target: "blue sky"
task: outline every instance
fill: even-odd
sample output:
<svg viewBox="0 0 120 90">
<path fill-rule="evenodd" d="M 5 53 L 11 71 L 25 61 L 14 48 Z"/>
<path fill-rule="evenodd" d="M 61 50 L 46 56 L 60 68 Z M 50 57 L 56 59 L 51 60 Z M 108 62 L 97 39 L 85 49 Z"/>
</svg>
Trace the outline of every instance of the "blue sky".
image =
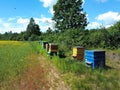
<svg viewBox="0 0 120 90">
<path fill-rule="evenodd" d="M 38 25 L 40 26 L 41 30 L 42 31 L 44 32 L 49 27 L 53 28 L 54 26 L 54 21 L 51 20 L 51 19 L 53 15 L 53 11 L 52 6 L 58 1 L 56 0 L 0 0 L 0 33 L 9 32 L 7 31 L 18 32 L 25 31 L 31 17 L 33 17 Z M 86 27 L 90 29 L 93 28 L 98 28 L 101 26 L 109 27 L 110 26 L 114 24 L 115 22 L 120 20 L 120 0 L 83 0 L 84 4 L 83 5 L 84 10 L 87 14 L 89 25 Z"/>
</svg>

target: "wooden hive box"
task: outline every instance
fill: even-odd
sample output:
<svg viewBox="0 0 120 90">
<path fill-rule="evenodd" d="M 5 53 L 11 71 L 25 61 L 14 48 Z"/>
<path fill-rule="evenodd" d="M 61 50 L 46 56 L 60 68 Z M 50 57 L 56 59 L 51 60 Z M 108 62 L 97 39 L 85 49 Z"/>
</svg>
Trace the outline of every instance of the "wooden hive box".
<svg viewBox="0 0 120 90">
<path fill-rule="evenodd" d="M 49 51 L 49 43 L 47 43 L 46 46 L 46 51 Z"/>
<path fill-rule="evenodd" d="M 46 49 L 46 44 L 48 44 L 48 42 L 46 41 L 42 41 L 41 43 L 43 48 Z"/>
<path fill-rule="evenodd" d="M 51 43 L 49 45 L 49 52 L 58 52 L 58 45 Z"/>
<path fill-rule="evenodd" d="M 84 48 L 81 46 L 77 46 L 73 47 L 73 56 L 72 54 L 73 58 L 76 58 L 78 60 L 82 60 L 80 61 L 84 60 Z"/>
<path fill-rule="evenodd" d="M 50 56 L 57 55 L 58 51 L 58 45 L 51 43 L 49 43 L 49 46 L 48 53 Z"/>
</svg>

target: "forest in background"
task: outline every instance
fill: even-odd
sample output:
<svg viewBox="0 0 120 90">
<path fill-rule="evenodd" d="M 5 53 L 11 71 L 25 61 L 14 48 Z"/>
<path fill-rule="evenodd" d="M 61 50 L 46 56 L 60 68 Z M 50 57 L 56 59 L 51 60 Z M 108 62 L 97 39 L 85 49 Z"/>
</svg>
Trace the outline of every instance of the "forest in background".
<svg viewBox="0 0 120 90">
<path fill-rule="evenodd" d="M 19 33 L 12 33 L 12 31 L 8 32 L 3 33 L 5 34 L 0 34 L 0 40 L 8 40 L 27 41 L 38 41 L 42 40 L 47 41 L 51 43 L 57 43 L 59 46 L 60 51 L 66 51 L 70 50 L 73 46 L 82 46 L 90 48 L 94 47 L 95 48 L 103 48 L 112 49 L 116 49 L 120 47 L 120 21 L 117 22 L 112 26 L 108 28 L 106 28 L 103 26 L 97 29 L 89 29 L 91 30 L 86 29 L 86 27 L 88 24 L 86 14 L 83 9 L 82 6 L 82 0 L 75 0 L 71 1 L 67 0 L 58 0 L 56 4 L 53 6 L 54 14 L 52 18 L 52 20 L 56 22 L 54 30 L 52 30 L 49 26 L 48 30 L 45 31 L 47 32 L 42 32 L 39 25 L 35 23 L 35 22 L 34 18 L 30 18 L 30 21 L 28 25 L 27 26 L 26 31 Z"/>
<path fill-rule="evenodd" d="M 120 47 L 120 21 L 116 23 L 112 26 L 108 28 L 93 29 L 89 30 L 74 29 L 70 29 L 66 30 L 63 32 L 61 32 L 57 30 L 53 30 L 49 28 L 46 32 L 38 32 L 40 33 L 39 35 L 33 34 L 27 36 L 27 31 L 19 33 L 17 33 L 7 32 L 3 34 L 0 34 L 0 40 L 10 40 L 25 41 L 29 41 L 27 40 L 31 41 L 38 40 L 36 41 L 43 40 L 53 43 L 57 43 L 60 47 L 61 50 L 66 50 L 66 51 L 70 49 L 74 46 L 78 45 L 86 47 L 104 48 L 111 49 L 116 49 Z"/>
<path fill-rule="evenodd" d="M 63 31 L 65 32 L 60 32 L 49 30 L 41 36 L 41 39 L 51 42 L 55 42 L 55 43 L 59 44 L 59 45 L 62 50 L 66 50 L 67 51 L 73 47 L 74 46 L 83 46 L 87 48 L 87 47 L 90 48 L 94 47 L 95 48 L 101 48 L 112 49 L 116 49 L 120 47 L 120 21 L 116 23 L 112 26 L 108 28 L 103 28 L 105 27 L 98 29 L 85 30 L 77 29 L 70 29 Z"/>
</svg>

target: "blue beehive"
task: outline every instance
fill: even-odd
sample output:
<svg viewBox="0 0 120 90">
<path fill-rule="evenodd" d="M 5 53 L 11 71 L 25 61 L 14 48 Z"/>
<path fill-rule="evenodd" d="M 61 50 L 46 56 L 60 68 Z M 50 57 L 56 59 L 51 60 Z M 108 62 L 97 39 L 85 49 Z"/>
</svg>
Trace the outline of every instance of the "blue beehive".
<svg viewBox="0 0 120 90">
<path fill-rule="evenodd" d="M 105 51 L 93 50 L 85 50 L 85 61 L 86 65 L 90 66 L 94 69 L 95 68 L 101 67 L 105 67 Z"/>
</svg>

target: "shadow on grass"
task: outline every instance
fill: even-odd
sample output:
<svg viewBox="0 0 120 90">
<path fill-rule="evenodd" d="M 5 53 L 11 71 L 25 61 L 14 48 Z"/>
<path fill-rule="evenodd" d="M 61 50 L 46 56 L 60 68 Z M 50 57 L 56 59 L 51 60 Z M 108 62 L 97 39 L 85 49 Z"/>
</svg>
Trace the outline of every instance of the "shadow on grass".
<svg viewBox="0 0 120 90">
<path fill-rule="evenodd" d="M 105 70 L 114 69 L 116 69 L 110 66 L 106 65 L 105 68 Z"/>
</svg>

